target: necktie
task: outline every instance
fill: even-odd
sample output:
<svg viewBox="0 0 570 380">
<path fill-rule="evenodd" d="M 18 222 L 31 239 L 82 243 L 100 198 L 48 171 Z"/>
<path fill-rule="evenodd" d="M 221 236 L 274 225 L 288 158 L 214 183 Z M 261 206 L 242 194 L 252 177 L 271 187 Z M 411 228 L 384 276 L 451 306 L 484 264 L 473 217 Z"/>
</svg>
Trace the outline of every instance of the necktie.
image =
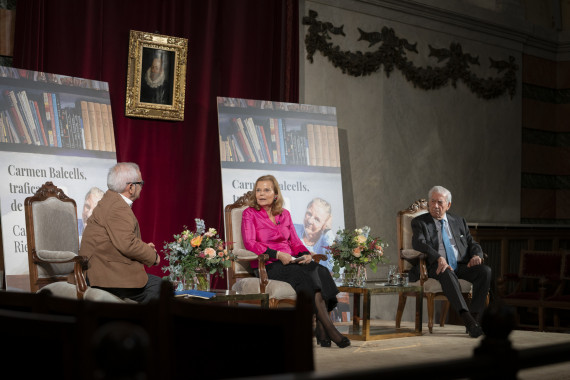
<svg viewBox="0 0 570 380">
<path fill-rule="evenodd" d="M 440 219 L 441 225 L 441 229 L 442 239 L 445 249 L 446 252 L 448 265 L 450 265 L 454 271 L 455 270 L 457 269 L 457 262 L 454 251 L 449 239 L 445 226 L 444 219 L 442 219 L 441 221 Z"/>
</svg>

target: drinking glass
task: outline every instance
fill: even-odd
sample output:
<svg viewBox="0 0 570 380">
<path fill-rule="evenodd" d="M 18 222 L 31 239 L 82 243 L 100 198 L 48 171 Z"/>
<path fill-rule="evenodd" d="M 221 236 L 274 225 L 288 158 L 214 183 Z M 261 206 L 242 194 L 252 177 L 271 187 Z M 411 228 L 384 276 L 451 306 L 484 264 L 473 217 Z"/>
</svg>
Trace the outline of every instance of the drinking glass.
<svg viewBox="0 0 570 380">
<path fill-rule="evenodd" d="M 396 279 L 397 269 L 398 269 L 396 265 L 391 265 L 389 266 L 388 279 L 388 283 L 391 285 L 397 285 Z"/>
</svg>

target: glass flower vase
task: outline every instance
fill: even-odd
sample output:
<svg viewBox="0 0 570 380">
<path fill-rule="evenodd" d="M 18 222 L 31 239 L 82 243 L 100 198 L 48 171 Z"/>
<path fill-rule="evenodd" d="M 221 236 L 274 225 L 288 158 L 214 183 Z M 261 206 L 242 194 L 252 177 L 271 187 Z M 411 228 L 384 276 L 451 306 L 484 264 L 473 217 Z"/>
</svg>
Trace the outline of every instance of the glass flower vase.
<svg viewBox="0 0 570 380">
<path fill-rule="evenodd" d="M 366 269 L 365 265 L 359 264 L 352 264 L 344 268 L 343 281 L 343 286 L 364 287 L 366 283 Z"/>
<path fill-rule="evenodd" d="M 187 272 L 183 274 L 181 279 L 182 287 L 183 290 L 194 290 L 195 288 L 196 279 L 194 273 L 192 272 Z"/>
<path fill-rule="evenodd" d="M 195 288 L 196 290 L 205 291 L 210 291 L 211 276 L 209 272 L 205 271 L 198 271 L 196 272 L 195 281 Z"/>
<path fill-rule="evenodd" d="M 350 265 L 346 267 L 345 266 L 342 276 L 343 281 L 342 284 L 344 286 L 354 286 L 354 281 L 355 273 L 354 268 Z"/>
<path fill-rule="evenodd" d="M 367 275 L 366 274 L 366 269 L 365 265 L 357 265 L 354 276 L 354 285 L 352 286 L 359 287 L 364 287 L 366 284 Z"/>
</svg>

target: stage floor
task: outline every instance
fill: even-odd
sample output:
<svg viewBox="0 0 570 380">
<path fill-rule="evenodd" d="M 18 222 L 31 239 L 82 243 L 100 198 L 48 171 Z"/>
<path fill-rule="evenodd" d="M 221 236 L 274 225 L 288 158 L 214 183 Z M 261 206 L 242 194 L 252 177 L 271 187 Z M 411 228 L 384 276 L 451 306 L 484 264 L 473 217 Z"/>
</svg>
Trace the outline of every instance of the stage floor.
<svg viewBox="0 0 570 380">
<path fill-rule="evenodd" d="M 351 371 L 441 361 L 448 359 L 463 359 L 473 356 L 473 351 L 480 343 L 483 337 L 473 339 L 466 334 L 464 326 L 448 325 L 442 328 L 436 325 L 433 330 L 433 334 L 429 334 L 425 325 L 423 336 L 419 336 L 371 341 L 366 342 L 353 340 L 350 347 L 340 349 L 333 344 L 331 348 L 323 348 L 314 344 L 315 371 L 320 374 L 333 374 L 350 373 Z M 510 339 L 515 349 L 533 348 L 553 344 L 570 342 L 570 333 L 535 332 L 515 330 L 510 335 Z M 570 361 L 564 363 L 519 371 L 518 378 L 522 380 L 529 379 L 537 379 L 541 380 L 552 379 L 570 379 Z M 371 324 L 381 326 L 393 326 L 394 322 L 374 320 Z M 402 327 L 408 327 L 413 328 L 413 322 L 402 322 Z M 346 325 L 346 323 L 338 323 L 337 325 Z"/>
</svg>

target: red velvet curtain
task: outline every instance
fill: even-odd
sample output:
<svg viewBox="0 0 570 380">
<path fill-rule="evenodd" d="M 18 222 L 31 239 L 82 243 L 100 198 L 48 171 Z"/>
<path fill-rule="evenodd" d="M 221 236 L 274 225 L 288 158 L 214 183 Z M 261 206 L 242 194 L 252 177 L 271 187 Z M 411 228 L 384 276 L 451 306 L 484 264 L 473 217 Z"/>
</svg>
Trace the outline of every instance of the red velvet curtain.
<svg viewBox="0 0 570 380">
<path fill-rule="evenodd" d="M 118 161 L 132 161 L 140 165 L 145 185 L 140 199 L 134 204 L 133 209 L 139 220 L 144 241 L 153 241 L 159 249 L 186 225 L 194 229 L 194 218 L 204 218 L 207 227 L 215 227 L 223 234 L 222 190 L 218 140 L 216 96 L 223 96 L 279 101 L 298 102 L 298 0 L 81 0 L 18 0 L 14 56 L 14 67 L 104 81 L 109 83 Z M 188 38 L 188 57 L 184 122 L 175 122 L 125 117 L 127 64 L 130 29 Z M 162 271 L 155 267 L 148 271 L 163 276 Z M 220 281 L 217 287 L 224 287 L 225 281 Z"/>
</svg>

